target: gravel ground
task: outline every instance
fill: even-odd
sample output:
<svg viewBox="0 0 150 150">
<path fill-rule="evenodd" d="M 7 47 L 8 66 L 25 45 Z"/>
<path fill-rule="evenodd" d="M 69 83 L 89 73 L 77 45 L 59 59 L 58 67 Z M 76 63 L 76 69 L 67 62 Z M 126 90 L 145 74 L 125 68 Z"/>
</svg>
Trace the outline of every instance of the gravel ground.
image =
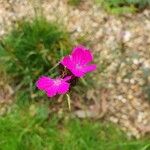
<svg viewBox="0 0 150 150">
<path fill-rule="evenodd" d="M 38 1 L 34 2 L 34 1 L 18 0 L 2 1 L 0 3 L 0 36 L 4 35 L 18 19 L 27 18 L 31 18 L 34 16 L 33 3 L 34 3 L 34 9 L 37 10 L 42 6 L 44 13 L 49 20 L 57 21 L 65 25 L 72 36 L 72 39 L 76 39 L 81 37 L 85 37 L 89 46 L 93 49 L 96 56 L 96 60 L 99 67 L 94 78 L 97 81 L 96 98 L 102 102 L 104 95 L 101 89 L 107 89 L 108 93 L 106 99 L 107 111 L 106 119 L 120 125 L 127 133 L 129 137 L 135 136 L 133 137 L 139 138 L 150 132 L 150 61 L 150 10 L 146 10 L 141 13 L 133 15 L 129 14 L 120 17 L 107 14 L 101 7 L 96 5 L 90 0 L 88 2 L 84 2 L 78 7 L 73 7 L 68 5 L 66 0 L 45 0 L 39 5 Z"/>
</svg>

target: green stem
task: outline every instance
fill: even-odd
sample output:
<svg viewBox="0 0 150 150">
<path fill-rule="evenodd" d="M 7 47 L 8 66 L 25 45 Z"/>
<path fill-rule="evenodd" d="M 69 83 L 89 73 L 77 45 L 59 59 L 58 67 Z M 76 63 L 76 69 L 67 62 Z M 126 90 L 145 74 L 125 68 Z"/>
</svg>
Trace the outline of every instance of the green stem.
<svg viewBox="0 0 150 150">
<path fill-rule="evenodd" d="M 71 111 L 71 100 L 69 94 L 65 94 L 67 95 L 67 100 L 69 111 Z"/>
</svg>

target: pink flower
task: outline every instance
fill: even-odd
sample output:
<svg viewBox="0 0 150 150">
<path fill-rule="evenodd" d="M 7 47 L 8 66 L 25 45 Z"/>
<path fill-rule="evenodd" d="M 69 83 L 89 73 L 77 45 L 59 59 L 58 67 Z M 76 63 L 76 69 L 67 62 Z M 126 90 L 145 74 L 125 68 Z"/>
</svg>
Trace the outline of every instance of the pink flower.
<svg viewBox="0 0 150 150">
<path fill-rule="evenodd" d="M 90 51 L 86 48 L 82 46 L 78 46 L 74 48 L 71 54 L 72 55 L 66 56 L 62 59 L 61 64 L 63 65 L 72 72 L 75 76 L 79 77 L 83 77 L 86 73 L 93 71 L 96 69 L 96 65 L 94 64 L 89 64 L 93 59 L 93 57 Z"/>
<path fill-rule="evenodd" d="M 71 76 L 69 76 L 63 79 L 61 78 L 52 79 L 52 78 L 45 76 L 41 76 L 43 77 L 40 77 L 36 83 L 36 85 L 38 89 L 43 91 L 46 92 L 46 93 L 48 97 L 52 97 L 56 95 L 57 94 L 64 94 L 68 92 L 70 84 L 66 82 L 71 79 Z"/>
</svg>

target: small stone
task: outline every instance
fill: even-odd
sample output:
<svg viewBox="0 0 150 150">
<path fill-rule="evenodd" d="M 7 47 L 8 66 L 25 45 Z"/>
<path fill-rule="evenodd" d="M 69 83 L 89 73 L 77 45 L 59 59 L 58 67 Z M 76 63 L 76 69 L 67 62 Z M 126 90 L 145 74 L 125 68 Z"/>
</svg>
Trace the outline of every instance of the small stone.
<svg viewBox="0 0 150 150">
<path fill-rule="evenodd" d="M 139 63 L 138 59 L 133 59 L 133 63 L 136 65 L 140 64 Z"/>
<path fill-rule="evenodd" d="M 143 113 L 141 111 L 138 115 L 137 121 L 140 123 L 143 122 Z"/>
<path fill-rule="evenodd" d="M 122 100 L 124 98 L 122 97 L 124 96 L 121 95 L 117 96 L 117 98 L 118 100 Z"/>
<path fill-rule="evenodd" d="M 110 121 L 112 121 L 114 123 L 118 123 L 118 119 L 114 117 L 110 117 Z"/>
<path fill-rule="evenodd" d="M 124 33 L 123 40 L 124 38 L 124 42 L 128 42 L 130 40 L 131 36 L 131 32 L 127 31 L 125 31 Z"/>
<path fill-rule="evenodd" d="M 126 97 L 131 100 L 135 97 L 134 96 L 130 94 Z"/>
<path fill-rule="evenodd" d="M 127 101 L 127 99 L 124 98 L 120 100 L 123 102 L 124 103 L 128 102 Z"/>
<path fill-rule="evenodd" d="M 116 81 L 118 84 L 121 83 L 122 79 L 121 77 L 117 77 Z"/>
<path fill-rule="evenodd" d="M 125 83 L 129 83 L 130 81 L 130 80 L 126 78 L 123 80 Z"/>
<path fill-rule="evenodd" d="M 130 79 L 130 83 L 133 84 L 135 84 L 136 81 L 134 79 Z"/>
</svg>

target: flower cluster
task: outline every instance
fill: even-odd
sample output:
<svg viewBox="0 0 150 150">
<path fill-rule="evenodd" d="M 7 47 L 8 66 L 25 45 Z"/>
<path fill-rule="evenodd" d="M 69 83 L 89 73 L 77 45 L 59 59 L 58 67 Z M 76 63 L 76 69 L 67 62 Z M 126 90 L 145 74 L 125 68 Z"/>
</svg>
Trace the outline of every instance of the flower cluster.
<svg viewBox="0 0 150 150">
<path fill-rule="evenodd" d="M 73 81 L 74 81 L 79 78 L 83 77 L 86 73 L 93 71 L 96 69 L 96 65 L 95 64 L 91 64 L 89 63 L 93 60 L 93 56 L 89 49 L 85 48 L 85 47 L 80 45 L 80 46 L 75 47 L 70 55 L 66 56 L 60 61 L 60 65 L 58 65 L 62 68 L 61 71 L 62 71 L 60 77 L 53 79 L 49 77 L 45 76 L 41 76 L 36 83 L 37 88 L 43 91 L 47 94 L 48 97 L 52 97 L 58 94 L 64 94 L 68 92 L 70 88 L 71 85 L 73 85 Z"/>
</svg>

